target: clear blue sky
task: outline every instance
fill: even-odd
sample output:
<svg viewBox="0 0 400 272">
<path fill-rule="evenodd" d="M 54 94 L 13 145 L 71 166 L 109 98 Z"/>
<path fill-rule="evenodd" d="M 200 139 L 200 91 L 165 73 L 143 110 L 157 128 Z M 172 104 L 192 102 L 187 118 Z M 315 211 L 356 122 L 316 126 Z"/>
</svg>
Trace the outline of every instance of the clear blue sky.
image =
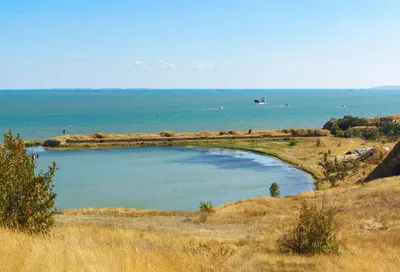
<svg viewBox="0 0 400 272">
<path fill-rule="evenodd" d="M 117 0 L 0 0 L 0 88 L 73 88 L 77 87 L 98 88 L 114 87 L 125 88 L 147 87 L 154 88 L 350 88 L 400 84 L 400 0 L 179 0 Z"/>
</svg>

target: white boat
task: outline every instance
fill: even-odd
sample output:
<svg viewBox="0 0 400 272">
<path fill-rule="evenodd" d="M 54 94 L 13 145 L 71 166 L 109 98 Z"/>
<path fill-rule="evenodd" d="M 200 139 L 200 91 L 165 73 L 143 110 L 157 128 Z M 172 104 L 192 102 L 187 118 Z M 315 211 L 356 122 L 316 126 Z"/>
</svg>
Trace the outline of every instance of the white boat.
<svg viewBox="0 0 400 272">
<path fill-rule="evenodd" d="M 263 98 L 262 96 L 260 100 L 254 100 L 255 104 L 266 104 L 266 99 L 263 95 Z"/>
<path fill-rule="evenodd" d="M 222 106 L 217 109 L 221 110 L 224 110 L 225 108 Z"/>
</svg>

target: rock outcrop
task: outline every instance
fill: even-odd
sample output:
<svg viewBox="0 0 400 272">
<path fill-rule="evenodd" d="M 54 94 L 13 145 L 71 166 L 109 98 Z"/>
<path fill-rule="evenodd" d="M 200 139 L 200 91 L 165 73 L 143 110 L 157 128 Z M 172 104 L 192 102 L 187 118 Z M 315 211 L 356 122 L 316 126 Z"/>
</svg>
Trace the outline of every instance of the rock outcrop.
<svg viewBox="0 0 400 272">
<path fill-rule="evenodd" d="M 400 141 L 387 156 L 371 173 L 365 180 L 367 182 L 375 179 L 388 177 L 400 175 Z"/>
</svg>

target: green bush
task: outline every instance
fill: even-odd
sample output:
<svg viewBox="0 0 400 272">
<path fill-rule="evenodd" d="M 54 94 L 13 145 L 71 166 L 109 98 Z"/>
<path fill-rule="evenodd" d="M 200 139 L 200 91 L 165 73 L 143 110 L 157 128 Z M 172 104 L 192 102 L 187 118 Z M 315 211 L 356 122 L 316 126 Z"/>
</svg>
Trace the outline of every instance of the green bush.
<svg viewBox="0 0 400 272">
<path fill-rule="evenodd" d="M 296 140 L 292 140 L 289 142 L 289 146 L 296 146 L 298 142 Z"/>
<path fill-rule="evenodd" d="M 336 129 L 333 131 L 332 132 L 333 135 L 337 137 L 344 137 L 345 135 L 345 133 L 342 129 L 338 128 L 339 129 Z"/>
<path fill-rule="evenodd" d="M 27 153 L 23 142 L 19 135 L 14 137 L 11 130 L 4 135 L 4 142 L 0 147 L 0 226 L 6 228 L 18 230 L 30 233 L 46 233 L 54 224 L 54 217 L 56 210 L 54 206 L 56 195 L 53 191 L 53 178 L 56 171 L 56 164 L 53 162 L 46 173 L 42 171 L 35 175 L 35 158 Z"/>
<path fill-rule="evenodd" d="M 357 137 L 359 138 L 363 137 L 363 131 L 361 129 L 357 128 L 350 128 L 345 131 L 344 136 L 347 138 L 353 138 Z"/>
<path fill-rule="evenodd" d="M 328 206 L 324 197 L 322 204 L 309 205 L 309 202 L 303 201 L 300 211 L 299 219 L 296 226 L 290 231 L 279 238 L 278 243 L 280 250 L 285 253 L 292 253 L 309 255 L 320 254 L 338 253 L 339 247 L 337 236 L 338 226 L 335 219 L 338 212 L 338 210 L 334 205 Z"/>
<path fill-rule="evenodd" d="M 270 187 L 269 189 L 270 191 L 270 195 L 271 197 L 275 197 L 279 198 L 280 196 L 280 190 L 279 185 L 275 182 L 273 182 Z"/>
<path fill-rule="evenodd" d="M 212 204 L 212 201 L 208 201 L 210 202 L 200 202 L 200 207 L 199 207 L 201 212 L 215 213 L 213 212 L 215 212 L 214 208 Z"/>
<path fill-rule="evenodd" d="M 220 136 L 229 135 L 229 133 L 225 131 L 223 131 L 219 132 L 219 134 Z"/>
<path fill-rule="evenodd" d="M 329 135 L 329 131 L 328 130 L 310 129 L 293 129 L 287 130 L 289 129 L 285 129 L 281 131 L 285 133 L 286 133 L 290 132 L 292 136 L 299 137 L 314 137 L 323 136 L 327 136 Z"/>
<path fill-rule="evenodd" d="M 367 140 L 377 140 L 380 136 L 379 131 L 377 129 L 373 129 L 371 130 L 367 130 L 364 135 L 364 138 Z"/>
<path fill-rule="evenodd" d="M 348 128 L 360 126 L 367 126 L 368 124 L 368 120 L 364 118 L 354 117 L 350 115 L 347 115 L 342 118 L 337 120 L 337 125 L 340 129 L 344 131 L 348 129 Z"/>
<path fill-rule="evenodd" d="M 214 206 L 213 208 L 212 201 L 208 201 L 210 202 L 200 202 L 200 207 L 199 205 L 200 210 L 200 214 L 199 221 L 200 223 L 204 223 L 207 221 L 208 217 L 211 213 L 215 213 Z"/>
</svg>

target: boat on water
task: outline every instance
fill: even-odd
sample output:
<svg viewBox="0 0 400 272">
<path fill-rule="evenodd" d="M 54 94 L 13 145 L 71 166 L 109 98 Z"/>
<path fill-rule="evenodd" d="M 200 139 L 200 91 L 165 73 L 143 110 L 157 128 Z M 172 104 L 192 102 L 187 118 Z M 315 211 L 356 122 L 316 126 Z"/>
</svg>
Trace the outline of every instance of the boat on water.
<svg viewBox="0 0 400 272">
<path fill-rule="evenodd" d="M 265 97 L 261 97 L 261 99 L 259 100 L 254 100 L 255 104 L 265 104 L 266 102 L 266 98 Z"/>
<path fill-rule="evenodd" d="M 289 107 L 290 105 L 291 104 L 287 103 L 286 102 L 285 107 Z"/>
<path fill-rule="evenodd" d="M 346 105 L 342 104 L 344 105 L 341 105 L 342 108 L 346 108 Z"/>
<path fill-rule="evenodd" d="M 221 110 L 224 110 L 225 108 L 222 106 L 217 109 Z"/>
</svg>

